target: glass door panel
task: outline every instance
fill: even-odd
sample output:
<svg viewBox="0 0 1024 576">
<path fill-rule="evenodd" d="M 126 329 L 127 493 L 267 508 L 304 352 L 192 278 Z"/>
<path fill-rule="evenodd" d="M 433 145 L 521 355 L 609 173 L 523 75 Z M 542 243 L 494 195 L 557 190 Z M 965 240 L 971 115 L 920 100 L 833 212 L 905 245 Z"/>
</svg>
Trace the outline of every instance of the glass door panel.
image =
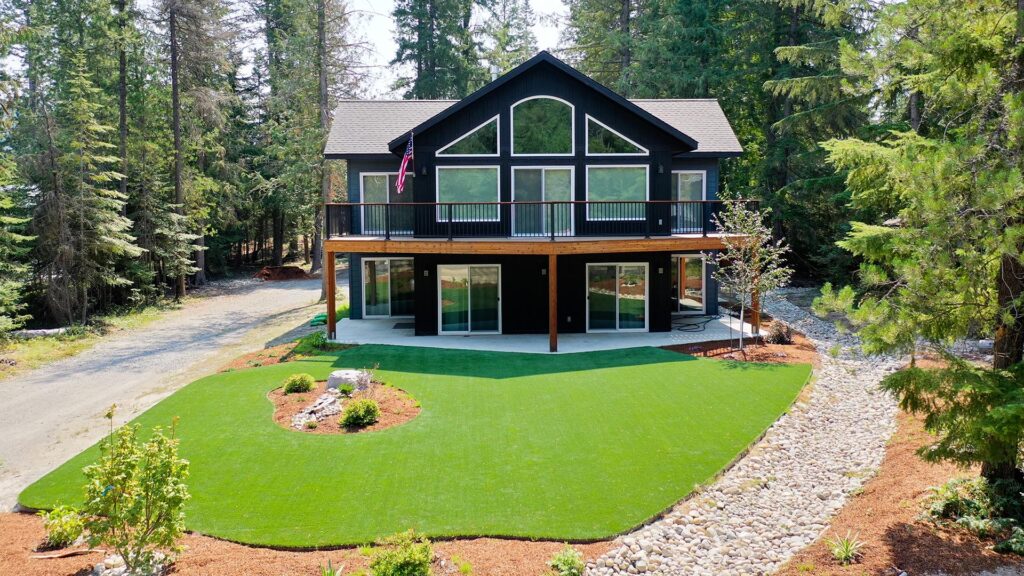
<svg viewBox="0 0 1024 576">
<path fill-rule="evenodd" d="M 470 279 L 470 331 L 499 331 L 499 268 L 495 266 L 472 266 L 469 271 Z"/>
<path fill-rule="evenodd" d="M 703 217 L 703 206 L 699 201 L 704 200 L 704 172 L 675 172 L 673 176 L 673 190 L 674 200 L 681 203 L 673 204 L 675 215 L 673 221 L 674 233 L 694 233 L 702 231 L 701 221 Z"/>
<path fill-rule="evenodd" d="M 440 332 L 465 332 L 469 330 L 470 297 L 469 282 L 469 269 L 465 266 L 439 266 L 438 271 L 440 286 Z"/>
<path fill-rule="evenodd" d="M 613 265 L 587 265 L 588 283 L 588 330 L 615 330 L 617 326 L 616 317 L 616 275 L 617 267 Z"/>
<path fill-rule="evenodd" d="M 646 266 L 640 265 L 620 265 L 618 269 L 618 330 L 637 330 L 646 328 L 646 295 L 647 289 Z"/>
<path fill-rule="evenodd" d="M 364 316 L 390 316 L 389 264 L 386 259 L 366 259 L 364 263 L 363 285 L 364 297 Z"/>
<path fill-rule="evenodd" d="M 372 204 L 386 204 L 389 199 L 388 189 L 389 177 L 384 174 L 377 174 L 371 175 L 363 174 L 362 202 Z M 385 210 L 383 205 L 374 205 L 362 207 L 363 229 L 363 234 L 383 234 L 385 230 Z"/>
<path fill-rule="evenodd" d="M 544 201 L 567 202 L 572 200 L 572 171 L 568 169 L 547 169 L 544 173 Z M 557 235 L 567 236 L 572 234 L 573 210 L 572 204 L 555 204 L 545 215 L 545 234 L 550 234 L 552 225 Z"/>
<path fill-rule="evenodd" d="M 542 204 L 532 204 L 526 202 L 539 202 L 543 200 L 543 169 L 514 169 L 514 200 L 517 204 L 513 204 L 514 214 L 514 234 L 520 236 L 539 236 L 544 235 L 543 223 L 545 208 Z"/>
<path fill-rule="evenodd" d="M 409 234 L 413 233 L 414 207 L 408 204 L 413 202 L 413 174 L 407 171 L 404 192 L 398 193 L 397 187 L 398 174 L 388 175 L 388 185 L 390 209 L 389 218 L 392 233 Z"/>
<path fill-rule="evenodd" d="M 680 279 L 678 286 L 678 299 L 680 312 L 704 314 L 704 288 L 703 259 L 698 257 L 679 257 L 678 272 Z"/>
<path fill-rule="evenodd" d="M 414 292 L 414 268 L 412 259 L 391 259 L 390 264 L 390 282 L 391 316 L 414 316 L 415 305 Z"/>
</svg>

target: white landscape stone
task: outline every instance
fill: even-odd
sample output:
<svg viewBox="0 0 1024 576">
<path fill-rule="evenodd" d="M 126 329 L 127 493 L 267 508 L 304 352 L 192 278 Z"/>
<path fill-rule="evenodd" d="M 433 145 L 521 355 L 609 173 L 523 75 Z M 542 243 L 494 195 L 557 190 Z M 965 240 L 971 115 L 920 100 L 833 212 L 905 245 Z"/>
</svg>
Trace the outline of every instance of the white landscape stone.
<svg viewBox="0 0 1024 576">
<path fill-rule="evenodd" d="M 365 370 L 347 369 L 342 369 L 331 372 L 327 381 L 326 389 L 336 389 L 343 384 L 349 384 L 357 391 L 368 387 L 371 380 L 369 373 Z"/>
<path fill-rule="evenodd" d="M 765 305 L 766 312 L 806 335 L 817 346 L 822 366 L 815 370 L 809 400 L 795 403 L 789 412 L 781 416 L 752 450 L 710 487 L 674 507 L 664 517 L 621 539 L 620 546 L 587 565 L 587 576 L 607 576 L 623 574 L 691 575 L 769 574 L 820 535 L 851 492 L 860 487 L 881 463 L 887 440 L 895 430 L 896 400 L 879 390 L 878 381 L 901 365 L 895 357 L 866 357 L 860 353 L 856 337 L 840 333 L 830 324 L 784 300 Z M 835 344 L 842 349 L 834 359 L 828 352 Z"/>
<path fill-rule="evenodd" d="M 336 388 L 330 389 L 325 393 L 321 395 L 308 407 L 299 412 L 292 418 L 291 425 L 293 428 L 302 429 L 306 426 L 307 422 L 316 422 L 324 420 L 329 417 L 340 413 L 342 409 L 340 395 Z"/>
</svg>

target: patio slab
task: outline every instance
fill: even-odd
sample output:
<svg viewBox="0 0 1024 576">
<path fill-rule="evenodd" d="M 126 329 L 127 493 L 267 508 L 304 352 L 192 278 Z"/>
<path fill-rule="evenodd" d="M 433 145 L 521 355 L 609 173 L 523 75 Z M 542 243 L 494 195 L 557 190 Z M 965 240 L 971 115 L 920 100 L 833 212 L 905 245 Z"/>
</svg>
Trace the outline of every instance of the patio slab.
<svg viewBox="0 0 1024 576">
<path fill-rule="evenodd" d="M 411 318 L 362 319 L 354 320 L 345 318 L 339 321 L 335 342 L 354 344 L 382 344 L 501 352 L 548 353 L 548 334 L 500 334 L 415 336 Z M 666 332 L 565 333 L 558 336 L 558 353 L 572 353 L 619 349 L 647 346 L 657 347 L 725 340 L 738 337 L 740 324 L 738 319 L 727 316 L 717 317 L 679 317 L 673 319 L 673 330 Z M 752 327 L 744 322 L 744 335 L 751 335 Z"/>
</svg>

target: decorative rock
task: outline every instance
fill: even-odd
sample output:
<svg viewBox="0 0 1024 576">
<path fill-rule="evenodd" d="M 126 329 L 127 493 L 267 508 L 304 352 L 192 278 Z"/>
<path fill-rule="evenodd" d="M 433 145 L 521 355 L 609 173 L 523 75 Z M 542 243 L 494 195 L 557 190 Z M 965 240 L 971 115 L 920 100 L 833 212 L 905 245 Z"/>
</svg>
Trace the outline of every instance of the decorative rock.
<svg viewBox="0 0 1024 576">
<path fill-rule="evenodd" d="M 307 425 L 307 422 L 316 422 L 341 413 L 341 406 L 340 395 L 336 388 L 321 395 L 308 407 L 299 412 L 292 418 L 291 425 L 293 428 L 302 429 Z"/>
<path fill-rule="evenodd" d="M 348 384 L 352 386 L 355 392 L 369 387 L 371 380 L 371 373 L 365 370 L 344 369 L 331 372 L 327 381 L 326 389 L 336 389 L 343 384 Z"/>
<path fill-rule="evenodd" d="M 792 410 L 780 417 L 756 446 L 713 485 L 666 513 L 663 518 L 622 539 L 620 547 L 612 550 L 587 568 L 587 576 L 604 576 L 641 573 L 653 574 L 762 575 L 772 572 L 820 535 L 851 492 L 860 487 L 881 462 L 887 441 L 895 429 L 896 402 L 878 389 L 879 380 L 902 365 L 898 358 L 864 356 L 859 351 L 859 341 L 852 335 L 839 333 L 833 324 L 816 318 L 783 299 L 765 305 L 764 309 L 774 317 L 806 335 L 817 347 L 821 361 L 809 399 L 795 404 Z M 647 542 L 657 542 L 656 560 L 649 550 L 635 551 Z M 827 352 L 837 344 L 841 351 L 835 359 Z"/>
</svg>

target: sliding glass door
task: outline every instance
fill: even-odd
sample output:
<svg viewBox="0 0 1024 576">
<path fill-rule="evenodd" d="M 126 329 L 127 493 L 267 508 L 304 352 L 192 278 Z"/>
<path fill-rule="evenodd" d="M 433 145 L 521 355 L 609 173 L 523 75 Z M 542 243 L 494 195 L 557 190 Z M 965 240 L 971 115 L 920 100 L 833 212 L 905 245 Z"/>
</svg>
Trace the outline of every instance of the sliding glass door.
<svg viewBox="0 0 1024 576">
<path fill-rule="evenodd" d="M 367 258 L 363 260 L 363 317 L 413 316 L 414 312 L 414 272 L 412 259 Z"/>
<path fill-rule="evenodd" d="M 465 333 L 498 333 L 501 329 L 500 296 L 500 265 L 440 265 L 438 269 L 439 291 L 439 334 Z"/>
<path fill-rule="evenodd" d="M 647 325 L 648 268 L 646 263 L 587 264 L 587 331 L 646 331 Z"/>
</svg>

